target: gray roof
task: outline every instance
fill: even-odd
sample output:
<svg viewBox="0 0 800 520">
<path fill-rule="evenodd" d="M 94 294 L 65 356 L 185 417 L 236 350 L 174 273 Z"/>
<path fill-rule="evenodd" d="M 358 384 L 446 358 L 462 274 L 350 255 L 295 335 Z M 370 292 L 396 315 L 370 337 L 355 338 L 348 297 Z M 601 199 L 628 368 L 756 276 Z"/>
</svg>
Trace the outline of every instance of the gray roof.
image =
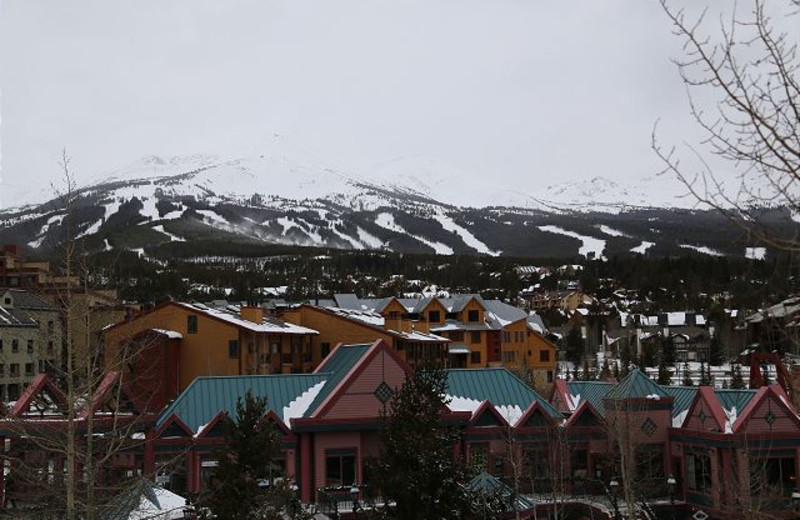
<svg viewBox="0 0 800 520">
<path fill-rule="evenodd" d="M 57 310 L 54 305 L 36 295 L 28 291 L 20 289 L 4 289 L 2 291 L 3 295 L 8 294 L 13 298 L 13 307 L 21 309 L 32 310 Z"/>
<path fill-rule="evenodd" d="M 23 310 L 14 308 L 9 309 L 0 307 L 0 327 L 38 327 L 38 323 Z"/>
<path fill-rule="evenodd" d="M 528 316 L 525 311 L 517 307 L 505 303 L 499 300 L 483 300 L 482 302 L 487 310 L 496 316 L 501 320 L 507 322 L 515 322 L 526 319 Z"/>
</svg>

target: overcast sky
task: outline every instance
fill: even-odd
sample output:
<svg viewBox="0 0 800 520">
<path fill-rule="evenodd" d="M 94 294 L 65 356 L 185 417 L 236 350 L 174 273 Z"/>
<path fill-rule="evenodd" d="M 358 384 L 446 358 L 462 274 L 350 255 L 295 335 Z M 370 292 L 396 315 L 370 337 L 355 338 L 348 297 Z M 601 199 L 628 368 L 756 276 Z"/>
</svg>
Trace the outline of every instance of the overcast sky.
<svg viewBox="0 0 800 520">
<path fill-rule="evenodd" d="M 79 180 L 127 165 L 145 155 L 235 154 L 277 133 L 320 154 L 334 165 L 365 176 L 378 165 L 403 157 L 436 157 L 469 172 L 534 191 L 544 185 L 602 175 L 622 182 L 654 174 L 659 166 L 649 146 L 651 128 L 659 117 L 667 139 L 693 134 L 683 89 L 671 60 L 681 48 L 656 0 L 111 0 L 0 0 L 0 86 L 2 90 L 2 175 L 5 183 L 47 183 L 57 174 L 60 149 L 67 146 Z"/>
</svg>

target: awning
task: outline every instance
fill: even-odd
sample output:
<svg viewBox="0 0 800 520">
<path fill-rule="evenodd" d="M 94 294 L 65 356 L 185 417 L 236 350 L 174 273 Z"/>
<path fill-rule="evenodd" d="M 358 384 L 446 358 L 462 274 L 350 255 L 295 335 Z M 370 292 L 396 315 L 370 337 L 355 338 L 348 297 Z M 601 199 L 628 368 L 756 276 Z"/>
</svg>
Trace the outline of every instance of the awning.
<svg viewBox="0 0 800 520">
<path fill-rule="evenodd" d="M 463 344 L 451 344 L 448 348 L 448 354 L 470 354 L 470 348 Z"/>
</svg>

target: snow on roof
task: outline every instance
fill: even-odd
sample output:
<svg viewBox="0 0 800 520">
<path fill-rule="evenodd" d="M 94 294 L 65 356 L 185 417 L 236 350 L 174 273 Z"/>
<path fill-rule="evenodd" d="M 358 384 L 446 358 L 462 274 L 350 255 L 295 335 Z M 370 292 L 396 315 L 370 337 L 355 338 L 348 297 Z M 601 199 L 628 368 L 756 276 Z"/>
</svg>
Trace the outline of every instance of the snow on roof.
<svg viewBox="0 0 800 520">
<path fill-rule="evenodd" d="M 320 392 L 327 382 L 327 380 L 324 380 L 307 389 L 299 396 L 283 408 L 283 424 L 290 425 L 290 419 L 303 417 Z"/>
<path fill-rule="evenodd" d="M 181 339 L 184 337 L 183 336 L 180 332 L 162 329 L 151 329 L 155 332 L 166 336 L 171 339 Z"/>
<path fill-rule="evenodd" d="M 256 323 L 240 317 L 234 313 L 233 309 L 227 310 L 213 309 L 205 305 L 196 303 L 190 304 L 184 303 L 180 303 L 180 305 L 199 311 L 207 315 L 229 323 L 232 325 L 255 332 L 270 333 L 293 334 L 303 335 L 308 334 L 320 334 L 316 330 L 289 323 L 269 317 L 264 317 L 262 323 Z"/>
</svg>

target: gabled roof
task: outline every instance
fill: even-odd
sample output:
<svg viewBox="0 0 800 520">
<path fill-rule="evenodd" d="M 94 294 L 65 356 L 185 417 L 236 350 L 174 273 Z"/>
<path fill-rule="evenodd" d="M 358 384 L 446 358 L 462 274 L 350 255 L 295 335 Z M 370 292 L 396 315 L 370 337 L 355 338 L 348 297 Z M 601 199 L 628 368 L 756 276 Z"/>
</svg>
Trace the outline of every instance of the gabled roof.
<svg viewBox="0 0 800 520">
<path fill-rule="evenodd" d="M 119 494 L 99 512 L 99 520 L 138 520 L 153 519 L 164 520 L 185 518 L 186 499 L 162 487 L 155 485 L 148 480 L 143 479 L 128 488 L 125 492 Z"/>
<path fill-rule="evenodd" d="M 569 407 L 571 412 L 575 412 L 583 401 L 587 401 L 601 416 L 604 412 L 604 407 L 603 400 L 607 393 L 614 387 L 613 383 L 598 381 L 567 381 L 566 386 L 569 395 L 567 397 L 571 401 L 565 404 Z"/>
<path fill-rule="evenodd" d="M 162 414 L 156 423 L 158 427 L 173 414 L 181 419 L 195 434 L 220 412 L 235 413 L 237 399 L 245 396 L 249 389 L 255 397 L 266 397 L 268 410 L 272 411 L 289 427 L 291 418 L 308 417 L 313 413 L 372 345 L 359 345 L 337 346 L 313 374 L 286 374 L 204 377 L 196 378 Z"/>
<path fill-rule="evenodd" d="M 504 326 L 516 322 L 527 319 L 528 315 L 525 311 L 517 307 L 505 303 L 498 300 L 483 300 L 486 311 L 490 314 L 489 318 L 497 320 L 501 326 Z"/>
<path fill-rule="evenodd" d="M 478 409 L 483 401 L 488 400 L 513 426 L 534 401 L 538 401 L 550 416 L 556 418 L 562 418 L 561 414 L 542 397 L 512 373 L 504 368 L 485 368 L 483 369 L 453 369 L 447 370 L 447 397 L 451 399 L 448 407 L 455 411 L 468 411 L 473 412 Z"/>
<path fill-rule="evenodd" d="M 9 416 L 18 417 L 28 413 L 32 413 L 31 408 L 38 397 L 42 397 L 42 403 L 47 409 L 39 409 L 34 412 L 43 415 L 62 415 L 66 407 L 66 398 L 62 391 L 57 387 L 49 377 L 43 374 L 37 374 L 31 381 L 9 412 Z"/>
<path fill-rule="evenodd" d="M 0 294 L 4 295 L 6 294 L 10 295 L 13 300 L 13 307 L 26 310 L 45 310 L 54 311 L 58 310 L 55 306 L 31 292 L 21 289 L 0 289 Z"/>
<path fill-rule="evenodd" d="M 688 410 L 694 400 L 698 390 L 698 387 L 675 386 L 662 386 L 663 390 L 675 400 L 673 401 L 672 414 L 673 418 Z"/>
<path fill-rule="evenodd" d="M 530 500 L 520 494 L 515 493 L 513 489 L 502 483 L 499 479 L 487 473 L 485 469 L 466 486 L 472 493 L 480 493 L 486 496 L 493 497 L 498 495 L 502 497 L 505 503 L 506 511 L 526 511 L 534 508 L 535 504 Z"/>
<path fill-rule="evenodd" d="M 670 397 L 664 390 L 645 374 L 638 369 L 634 369 L 626 376 L 605 395 L 605 399 L 614 400 L 618 399 L 661 398 L 666 398 Z"/>
</svg>

